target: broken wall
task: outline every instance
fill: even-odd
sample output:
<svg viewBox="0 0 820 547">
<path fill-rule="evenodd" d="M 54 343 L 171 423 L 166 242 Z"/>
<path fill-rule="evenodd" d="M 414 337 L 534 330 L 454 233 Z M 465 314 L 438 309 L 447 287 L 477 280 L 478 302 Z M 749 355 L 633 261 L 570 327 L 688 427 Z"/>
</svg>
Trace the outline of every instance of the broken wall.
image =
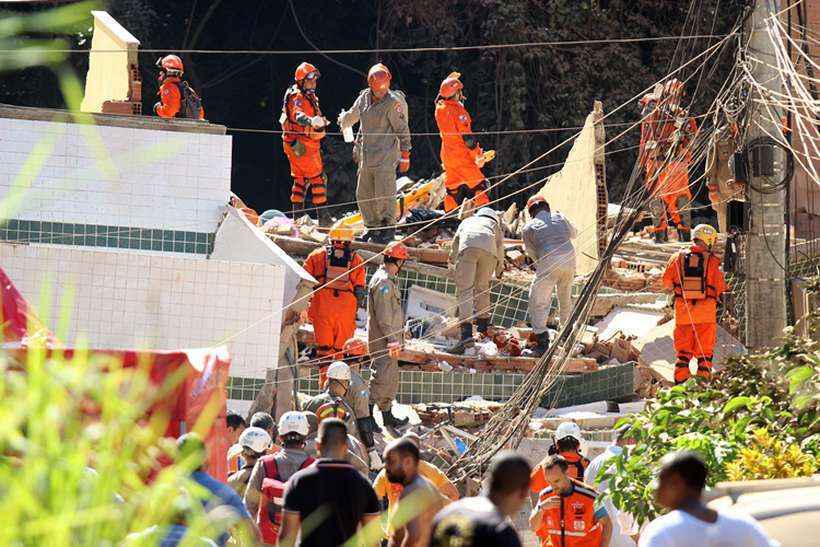
<svg viewBox="0 0 820 547">
<path fill-rule="evenodd" d="M 138 67 L 138 48 L 141 42 L 104 11 L 92 11 L 94 21 L 93 34 L 89 59 L 89 67 L 86 77 L 85 93 L 81 105 L 82 112 L 101 112 L 104 101 L 128 101 L 131 97 L 132 67 Z"/>
</svg>

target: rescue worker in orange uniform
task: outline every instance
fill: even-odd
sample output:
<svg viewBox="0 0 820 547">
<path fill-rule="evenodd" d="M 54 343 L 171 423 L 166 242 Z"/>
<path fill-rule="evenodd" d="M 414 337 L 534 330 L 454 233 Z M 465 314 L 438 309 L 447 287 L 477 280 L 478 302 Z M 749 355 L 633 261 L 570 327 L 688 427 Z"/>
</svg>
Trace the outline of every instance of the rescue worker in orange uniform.
<svg viewBox="0 0 820 547">
<path fill-rule="evenodd" d="M 486 161 L 484 153 L 472 132 L 471 118 L 464 105 L 463 85 L 458 72 L 454 72 L 441 82 L 439 93 L 435 103 L 435 116 L 442 142 L 440 156 L 445 173 L 445 185 L 447 192 L 444 203 L 444 208 L 447 213 L 459 206 L 464 199 L 471 198 L 476 208 L 490 203 L 486 191 L 488 183 L 481 170 Z"/>
<path fill-rule="evenodd" d="M 548 484 L 539 494 L 537 503 L 530 516 L 530 526 L 539 537 L 541 547 L 608 547 L 612 533 L 612 522 L 604 505 L 597 502 L 598 495 L 596 491 L 581 481 L 569 477 L 566 472 L 568 463 L 561 455 L 552 455 L 544 462 L 545 474 Z"/>
<path fill-rule="evenodd" d="M 688 365 L 694 356 L 697 360 L 697 375 L 706 379 L 711 378 L 712 372 L 713 349 L 716 341 L 717 331 L 717 301 L 726 289 L 725 279 L 720 267 L 720 259 L 710 251 L 717 239 L 717 232 L 711 225 L 699 224 L 692 232 L 693 243 L 689 250 L 676 253 L 670 258 L 663 276 L 663 287 L 674 294 L 675 314 L 674 344 L 676 355 L 674 378 L 676 384 L 683 383 L 692 376 Z"/>
<path fill-rule="evenodd" d="M 574 422 L 562 422 L 556 429 L 554 437 L 554 444 L 549 449 L 547 457 L 532 470 L 530 487 L 532 492 L 537 495 L 549 485 L 546 476 L 545 463 L 552 455 L 560 455 L 568 463 L 565 472 L 570 478 L 580 481 L 583 479 L 586 469 L 591 461 L 580 453 L 580 448 L 583 438 L 580 426 Z"/>
<path fill-rule="evenodd" d="M 351 228 L 340 227 L 330 231 L 329 236 L 330 242 L 325 246 L 314 250 L 308 257 L 303 266 L 320 284 L 317 292 L 313 294 L 308 311 L 308 316 L 313 326 L 316 346 L 316 358 L 320 360 L 320 386 L 324 387 L 327 368 L 331 361 L 341 357 L 345 342 L 354 335 L 356 314 L 359 306 L 364 307 L 366 295 L 366 273 L 362 265 L 364 260 L 350 247 L 355 233 Z"/>
<path fill-rule="evenodd" d="M 667 226 L 676 228 L 679 241 L 690 241 L 691 213 L 688 208 L 692 199 L 688 171 L 692 158 L 691 147 L 698 128 L 696 122 L 680 104 L 683 92 L 683 84 L 674 78 L 656 92 L 644 96 L 641 100 L 643 122 L 641 128 L 640 161 L 645 171 L 645 183 L 647 191 L 653 198 L 649 207 L 656 221 L 652 231 L 659 242 L 668 241 Z"/>
<path fill-rule="evenodd" d="M 320 73 L 311 63 L 303 62 L 295 70 L 294 79 L 295 83 L 287 90 L 284 96 L 281 115 L 279 120 L 282 127 L 283 149 L 289 161 L 293 183 L 291 194 L 291 202 L 294 210 L 303 209 L 309 193 L 311 205 L 317 208 L 323 207 L 327 201 L 326 191 L 327 177 L 324 170 L 319 142 L 325 137 L 325 129 L 329 122 L 322 115 L 316 89 Z M 323 214 L 317 213 L 322 220 L 328 217 Z M 322 208 L 316 210 L 323 212 L 327 210 Z"/>
<path fill-rule="evenodd" d="M 160 100 L 153 107 L 155 113 L 162 118 L 186 118 L 204 120 L 205 116 L 200 97 L 193 90 L 187 82 L 183 81 L 184 67 L 182 60 L 176 55 L 168 55 L 159 59 L 155 65 L 160 69 L 158 79 L 160 86 L 158 93 Z"/>
</svg>

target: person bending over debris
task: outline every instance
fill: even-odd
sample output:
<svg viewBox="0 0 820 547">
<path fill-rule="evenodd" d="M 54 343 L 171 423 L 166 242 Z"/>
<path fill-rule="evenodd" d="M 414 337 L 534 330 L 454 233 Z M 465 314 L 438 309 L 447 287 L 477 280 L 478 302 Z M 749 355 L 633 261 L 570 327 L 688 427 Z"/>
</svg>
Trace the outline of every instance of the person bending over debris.
<svg viewBox="0 0 820 547">
<path fill-rule="evenodd" d="M 404 92 L 390 89 L 392 75 L 385 65 L 378 63 L 370 68 L 368 75 L 368 88 L 362 90 L 350 109 L 339 114 L 338 123 L 342 130 L 350 128 L 357 123 L 361 124 L 354 147 L 354 156 L 358 164 L 358 176 L 356 193 L 359 209 L 368 232 L 365 237 L 379 243 L 387 243 L 393 240 L 395 235 L 396 169 L 397 165 L 401 173 L 406 173 L 410 166 L 411 139 L 408 122 L 409 114 Z"/>
<path fill-rule="evenodd" d="M 311 203 L 317 210 L 317 218 L 323 221 L 328 217 L 325 206 L 327 199 L 326 193 L 327 177 L 324 171 L 321 152 L 321 141 L 326 135 L 325 129 L 329 123 L 322 115 L 316 90 L 320 73 L 314 65 L 303 61 L 296 69 L 294 76 L 294 85 L 288 88 L 283 99 L 282 110 L 279 120 L 282 127 L 283 148 L 289 162 L 293 184 L 291 192 L 291 201 L 293 210 L 304 208 L 307 195 L 309 194 Z"/>
<path fill-rule="evenodd" d="M 404 319 L 397 276 L 404 263 L 410 257 L 406 248 L 402 243 L 392 243 L 383 251 L 384 262 L 371 278 L 368 289 L 368 338 L 369 352 L 372 357 L 370 387 L 371 415 L 373 404 L 378 405 L 382 415 L 383 424 L 388 427 L 399 427 L 407 425 L 408 420 L 395 417 L 392 412 L 392 404 L 398 391 L 399 377 L 398 359 L 403 341 Z"/>
<path fill-rule="evenodd" d="M 314 460 L 305 450 L 305 443 L 310 428 L 305 413 L 290 410 L 282 415 L 279 422 L 280 441 L 284 447 L 274 454 L 261 457 L 254 467 L 244 495 L 244 504 L 255 518 L 265 544 L 276 544 L 279 528 L 281 522 L 282 498 L 286 481 L 298 471 L 312 464 Z"/>
<path fill-rule="evenodd" d="M 717 232 L 711 225 L 699 224 L 692 232 L 693 243 L 690 250 L 677 252 L 670 259 L 662 278 L 664 288 L 674 293 L 675 319 L 675 327 L 673 335 L 676 358 L 674 378 L 676 384 L 683 383 L 692 376 L 689 367 L 692 357 L 697 358 L 697 375 L 707 379 L 711 378 L 712 370 L 713 351 L 717 335 L 717 301 L 726 289 L 725 279 L 720 267 L 720 260 L 710 251 L 717 239 Z"/>
<path fill-rule="evenodd" d="M 345 459 L 350 463 L 365 476 L 369 476 L 370 470 L 368 463 L 368 455 L 363 444 L 352 434 L 348 434 L 347 439 L 348 452 Z M 312 456 L 318 456 L 317 437 L 320 421 L 314 412 L 306 411 L 304 413 L 309 423 L 309 432 L 305 447 L 307 452 Z M 327 418 L 340 419 L 338 416 L 331 415 Z M 341 406 L 336 408 L 341 411 Z"/>
<path fill-rule="evenodd" d="M 256 462 L 267 453 L 272 440 L 269 433 L 260 428 L 252 427 L 244 430 L 237 443 L 230 448 L 228 454 L 229 458 L 236 454 L 241 454 L 243 465 L 239 470 L 233 473 L 228 477 L 227 482 L 239 496 L 244 496 L 245 490 Z"/>
<path fill-rule="evenodd" d="M 773 547 L 780 545 L 768 537 L 758 522 L 749 516 L 729 513 L 719 513 L 703 504 L 702 497 L 708 473 L 707 467 L 699 454 L 689 451 L 668 454 L 663 460 L 655 496 L 657 503 L 671 511 L 650 523 L 640 536 L 639 547 L 680 547 L 698 545 L 706 547 L 718 546 Z"/>
<path fill-rule="evenodd" d="M 562 422 L 555 431 L 554 444 L 549 448 L 548 455 L 533 471 L 531 479 L 531 490 L 536 495 L 548 486 L 545 470 L 545 463 L 553 455 L 559 455 L 564 458 L 568 466 L 566 473 L 571 479 L 583 480 L 585 473 L 590 461 L 580 453 L 580 446 L 583 440 L 580 428 L 575 422 Z"/>
<path fill-rule="evenodd" d="M 308 313 L 308 317 L 313 325 L 316 348 L 316 357 L 319 361 L 320 387 L 324 387 L 328 365 L 334 359 L 341 357 L 344 344 L 354 334 L 357 309 L 365 304 L 366 270 L 362 267 L 363 259 L 350 247 L 354 234 L 352 229 L 345 227 L 338 227 L 330 230 L 328 244 L 310 253 L 304 264 L 304 269 L 320 283 L 321 288 L 312 296 Z"/>
<path fill-rule="evenodd" d="M 182 77 L 184 73 L 184 67 L 181 59 L 176 55 L 167 55 L 157 61 L 156 65 L 159 69 L 158 79 L 160 86 L 158 93 L 160 99 L 153 107 L 155 113 L 161 118 L 185 118 L 199 120 L 205 119 L 201 98 Z"/>
<path fill-rule="evenodd" d="M 441 83 L 438 97 L 435 102 L 435 117 L 442 141 L 440 155 L 445 172 L 445 185 L 447 193 L 444 202 L 444 210 L 448 212 L 454 210 L 467 198 L 472 199 L 475 206 L 479 207 L 488 205 L 490 201 L 486 191 L 488 184 L 481 170 L 485 163 L 495 155 L 491 150 L 485 154 L 472 131 L 470 115 L 464 106 L 463 86 L 458 72 L 453 72 Z"/>
<path fill-rule="evenodd" d="M 410 439 L 401 438 L 392 442 L 385 448 L 384 455 L 386 477 L 391 484 L 402 485 L 402 490 L 396 508 L 389 522 L 391 531 L 388 543 L 388 547 L 424 547 L 428 545 L 432 529 L 432 522 L 434 517 L 444 504 L 444 500 L 432 484 L 419 473 L 420 454 L 418 446 Z"/>
<path fill-rule="evenodd" d="M 482 495 L 463 499 L 448 506 L 435 516 L 430 546 L 435 547 L 520 547 L 521 543 L 510 519 L 515 517 L 526 502 L 529 488 L 530 465 L 525 458 L 511 451 L 502 451 L 492 459 L 485 482 Z"/>
<path fill-rule="evenodd" d="M 490 295 L 490 282 L 494 273 L 500 280 L 504 270 L 504 247 L 503 232 L 497 212 L 489 207 L 483 207 L 474 215 L 463 220 L 454 235 L 449 256 L 449 265 L 455 269 L 456 294 L 458 303 L 458 317 L 461 329 L 461 340 L 450 352 L 456 354 L 463 354 L 467 348 L 473 347 L 472 318 L 475 313 L 478 333 L 487 334 L 491 314 Z"/>
<path fill-rule="evenodd" d="M 351 378 L 349 390 L 345 395 L 344 399 L 352 409 L 354 413 L 359 437 L 368 451 L 371 469 L 376 471 L 384 467 L 381 458 L 375 447 L 374 433 L 379 429 L 377 424 L 370 413 L 370 407 L 369 403 L 370 397 L 368 386 L 361 375 L 361 366 L 370 359 L 367 354 L 367 344 L 363 339 L 353 337 L 347 340 L 343 348 L 344 358 L 350 368 Z"/>
<path fill-rule="evenodd" d="M 535 262 L 536 276 L 530 287 L 529 296 L 529 313 L 533 331 L 538 343 L 535 354 L 540 355 L 548 350 L 550 340 L 547 321 L 552 303 L 552 294 L 557 287 L 561 327 L 568 322 L 572 306 L 571 291 L 576 269 L 576 256 L 572 241 L 577 235 L 577 230 L 570 221 L 559 212 L 551 212 L 549 204 L 543 196 L 535 195 L 528 200 L 527 207 L 531 219 L 524 227 L 522 233 L 525 252 Z"/>
</svg>

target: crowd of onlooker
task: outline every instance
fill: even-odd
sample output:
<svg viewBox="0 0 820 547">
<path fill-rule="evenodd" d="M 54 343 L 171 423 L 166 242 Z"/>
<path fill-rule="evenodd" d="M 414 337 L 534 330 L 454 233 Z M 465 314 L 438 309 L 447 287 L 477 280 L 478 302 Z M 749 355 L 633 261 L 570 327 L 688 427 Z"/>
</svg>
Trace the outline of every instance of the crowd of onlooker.
<svg viewBox="0 0 820 547">
<path fill-rule="evenodd" d="M 457 488 L 439 468 L 422 458 L 421 438 L 410 431 L 388 443 L 383 452 L 384 467 L 377 474 L 353 462 L 347 423 L 334 417 L 319 422 L 307 412 L 285 412 L 277 425 L 268 413 L 255 413 L 248 427 L 239 415 L 229 414 L 227 420 L 233 444 L 228 454 L 231 472 L 226 485 L 209 476 L 202 467 L 207 460 L 205 443 L 194 434 L 183 435 L 178 442 L 180 456 L 200 462 L 191 478 L 208 492 L 204 502 L 209 514 L 230 524 L 223 533 L 208 537 L 187 538 L 206 545 L 247 544 L 320 546 L 361 545 L 468 547 L 473 546 L 517 546 L 523 544 L 514 523 L 529 502 L 532 506 L 528 523 L 542 547 L 596 547 L 625 546 L 668 547 L 704 545 L 768 547 L 775 545 L 752 518 L 711 510 L 702 501 L 708 470 L 702 458 L 694 452 L 671 453 L 663 460 L 655 487 L 655 501 L 669 512 L 640 528 L 630 514 L 614 506 L 606 477 L 614 458 L 629 448 L 628 426 L 614 431 L 614 442 L 590 462 L 581 452 L 581 434 L 577 424 L 569 422 L 560 425 L 547 455 L 533 468 L 524 456 L 512 451 L 500 451 L 492 460 L 483 479 L 480 495 L 461 499 Z M 187 534 L 183 510 L 192 502 L 185 497 L 180 502 L 180 519 L 165 530 L 148 530 L 162 546 L 178 545 Z"/>
</svg>

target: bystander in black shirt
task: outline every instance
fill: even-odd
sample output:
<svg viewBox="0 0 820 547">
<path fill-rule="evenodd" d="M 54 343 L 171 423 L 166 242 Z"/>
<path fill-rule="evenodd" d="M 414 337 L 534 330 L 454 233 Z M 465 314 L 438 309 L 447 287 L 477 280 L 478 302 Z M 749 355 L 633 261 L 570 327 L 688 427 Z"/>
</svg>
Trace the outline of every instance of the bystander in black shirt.
<svg viewBox="0 0 820 547">
<path fill-rule="evenodd" d="M 504 517 L 487 497 L 480 496 L 462 499 L 449 505 L 437 514 L 434 520 L 430 547 L 521 547 L 520 539 L 509 520 Z"/>
<path fill-rule="evenodd" d="M 298 472 L 292 476 L 286 487 L 284 495 L 284 512 L 299 513 L 301 522 L 301 547 L 321 547 L 341 545 L 357 533 L 358 526 L 364 516 L 370 515 L 377 516 L 380 512 L 379 501 L 372 487 L 362 474 L 347 462 L 339 460 L 319 459 L 314 465 Z"/>
</svg>

